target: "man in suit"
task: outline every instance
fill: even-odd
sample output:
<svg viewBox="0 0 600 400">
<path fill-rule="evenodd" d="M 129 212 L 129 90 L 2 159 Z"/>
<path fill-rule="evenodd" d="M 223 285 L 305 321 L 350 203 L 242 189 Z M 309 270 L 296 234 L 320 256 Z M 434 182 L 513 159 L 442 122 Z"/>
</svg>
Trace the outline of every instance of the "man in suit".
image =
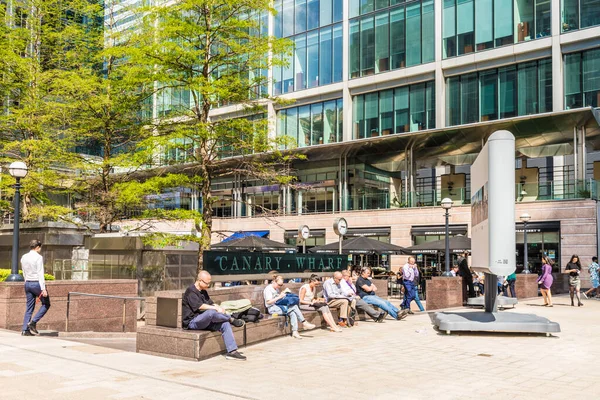
<svg viewBox="0 0 600 400">
<path fill-rule="evenodd" d="M 462 277 L 463 281 L 463 287 L 466 287 L 468 290 L 468 297 L 475 297 L 475 294 L 473 281 L 473 277 L 468 264 L 468 255 L 469 255 L 468 251 L 465 251 L 462 258 L 459 263 L 459 269 L 458 274 Z M 463 294 L 465 291 L 463 288 Z"/>
</svg>

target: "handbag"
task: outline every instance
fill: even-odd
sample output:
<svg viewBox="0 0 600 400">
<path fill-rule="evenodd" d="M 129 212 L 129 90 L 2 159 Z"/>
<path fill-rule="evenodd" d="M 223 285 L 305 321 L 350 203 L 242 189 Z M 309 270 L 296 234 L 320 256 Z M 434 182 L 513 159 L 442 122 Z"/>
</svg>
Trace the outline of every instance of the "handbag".
<svg viewBox="0 0 600 400">
<path fill-rule="evenodd" d="M 327 305 L 326 303 L 322 302 L 315 302 L 310 305 L 316 309 L 318 309 Z"/>
</svg>

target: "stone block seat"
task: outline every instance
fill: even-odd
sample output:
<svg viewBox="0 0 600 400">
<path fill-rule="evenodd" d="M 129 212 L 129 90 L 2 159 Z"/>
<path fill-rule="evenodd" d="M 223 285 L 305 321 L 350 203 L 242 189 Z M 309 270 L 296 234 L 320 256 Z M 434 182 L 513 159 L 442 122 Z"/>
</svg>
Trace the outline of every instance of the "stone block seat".
<svg viewBox="0 0 600 400">
<path fill-rule="evenodd" d="M 155 296 L 147 299 L 146 308 L 146 326 L 138 328 L 136 346 L 137 352 L 166 357 L 200 361 L 226 352 L 220 332 L 201 331 L 182 329 L 182 298 L 184 290 L 155 292 Z M 272 317 L 265 312 L 263 292 L 264 285 L 252 285 L 223 288 L 216 288 L 209 291 L 212 300 L 217 304 L 227 300 L 249 299 L 255 307 L 265 314 L 265 318 L 256 323 L 249 323 L 240 328 L 232 327 L 236 341 L 240 347 L 257 343 L 266 340 L 291 334 L 291 327 L 285 316 Z M 302 311 L 306 319 L 310 322 L 320 326 L 324 324 L 318 312 Z M 297 294 L 301 284 L 290 283 L 285 286 Z"/>
</svg>

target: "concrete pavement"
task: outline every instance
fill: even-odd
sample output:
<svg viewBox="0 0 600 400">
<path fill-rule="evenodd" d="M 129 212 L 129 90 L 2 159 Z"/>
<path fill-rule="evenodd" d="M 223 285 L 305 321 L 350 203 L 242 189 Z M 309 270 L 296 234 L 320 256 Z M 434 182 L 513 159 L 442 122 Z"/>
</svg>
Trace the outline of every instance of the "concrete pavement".
<svg viewBox="0 0 600 400">
<path fill-rule="evenodd" d="M 600 332 L 600 301 L 586 299 L 584 307 L 570 307 L 568 297 L 556 297 L 554 308 L 541 307 L 541 298 L 522 302 L 514 309 L 503 312 L 535 313 L 560 323 L 563 332 L 549 338 L 537 335 L 481 334 L 454 334 L 450 336 L 434 331 L 428 313 L 416 314 L 401 322 L 389 320 L 382 324 L 364 322 L 341 333 L 330 333 L 322 330 L 306 332 L 303 341 L 284 337 L 241 350 L 249 357 L 247 362 L 228 361 L 219 357 L 197 363 L 156 357 L 49 337 L 22 337 L 12 332 L 0 331 L 0 399 L 22 399 L 24 393 L 49 399 L 185 399 L 198 396 L 207 396 L 212 399 L 310 399 L 398 399 L 564 399 L 577 395 L 583 398 L 597 398 L 600 384 L 600 346 L 598 339 Z"/>
</svg>

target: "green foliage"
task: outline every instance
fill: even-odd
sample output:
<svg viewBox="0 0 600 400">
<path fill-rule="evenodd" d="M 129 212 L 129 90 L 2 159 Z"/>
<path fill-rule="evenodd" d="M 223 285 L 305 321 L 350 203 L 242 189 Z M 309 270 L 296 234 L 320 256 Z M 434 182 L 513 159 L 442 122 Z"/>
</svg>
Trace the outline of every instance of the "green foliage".
<svg viewBox="0 0 600 400">
<path fill-rule="evenodd" d="M 11 273 L 11 269 L 0 269 L 0 282 L 4 282 Z M 55 279 L 54 275 L 44 273 L 44 277 L 46 281 L 54 281 Z M 19 274 L 23 274 L 21 270 L 19 270 Z"/>
</svg>

